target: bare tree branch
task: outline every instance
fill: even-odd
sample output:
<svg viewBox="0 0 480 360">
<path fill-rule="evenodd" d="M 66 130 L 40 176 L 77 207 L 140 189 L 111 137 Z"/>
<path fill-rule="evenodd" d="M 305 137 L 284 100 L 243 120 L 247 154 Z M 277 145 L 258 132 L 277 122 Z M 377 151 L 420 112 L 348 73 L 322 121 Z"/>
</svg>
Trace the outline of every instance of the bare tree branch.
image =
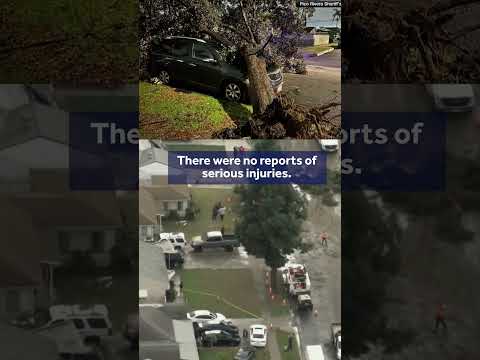
<svg viewBox="0 0 480 360">
<path fill-rule="evenodd" d="M 265 48 L 269 43 L 272 40 L 273 36 L 273 32 L 272 32 L 267 40 L 264 44 L 264 45 L 257 49 L 251 53 L 248 54 L 248 56 L 253 55 L 255 55 L 264 50 Z"/>
<path fill-rule="evenodd" d="M 248 22 L 244 7 L 243 2 L 242 0 L 239 0 L 240 8 L 242 15 L 243 20 L 246 27 L 249 33 L 250 37 L 252 43 L 256 43 L 256 40 L 252 30 Z"/>
</svg>

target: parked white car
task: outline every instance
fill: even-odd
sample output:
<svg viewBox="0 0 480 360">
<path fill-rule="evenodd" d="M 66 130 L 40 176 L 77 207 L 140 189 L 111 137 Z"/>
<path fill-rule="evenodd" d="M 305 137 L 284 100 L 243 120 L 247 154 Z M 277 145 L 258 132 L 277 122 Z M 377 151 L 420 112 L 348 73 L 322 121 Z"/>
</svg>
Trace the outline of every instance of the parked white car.
<svg viewBox="0 0 480 360">
<path fill-rule="evenodd" d="M 326 152 L 334 152 L 338 151 L 339 147 L 339 140 L 337 139 L 321 139 L 319 140 L 321 148 L 321 149 Z"/>
<path fill-rule="evenodd" d="M 249 335 L 250 345 L 256 347 L 266 347 L 267 343 L 267 327 L 264 325 L 251 325 Z"/>
<path fill-rule="evenodd" d="M 469 84 L 426 84 L 426 90 L 432 98 L 435 109 L 439 111 L 448 112 L 467 112 L 472 111 L 475 104 L 475 98 L 473 86 Z"/>
<path fill-rule="evenodd" d="M 223 321 L 227 321 L 226 317 L 222 314 L 218 313 L 214 313 L 207 310 L 198 310 L 187 313 L 187 318 L 196 323 L 209 322 L 210 324 L 215 323 L 220 323 Z"/>
<path fill-rule="evenodd" d="M 112 325 L 109 317 L 108 308 L 104 305 L 99 304 L 87 307 L 80 305 L 57 305 L 51 306 L 49 310 L 50 320 L 42 329 L 64 323 L 66 321 L 71 320 L 80 335 L 87 340 L 99 341 L 103 338 L 112 335 Z"/>
</svg>

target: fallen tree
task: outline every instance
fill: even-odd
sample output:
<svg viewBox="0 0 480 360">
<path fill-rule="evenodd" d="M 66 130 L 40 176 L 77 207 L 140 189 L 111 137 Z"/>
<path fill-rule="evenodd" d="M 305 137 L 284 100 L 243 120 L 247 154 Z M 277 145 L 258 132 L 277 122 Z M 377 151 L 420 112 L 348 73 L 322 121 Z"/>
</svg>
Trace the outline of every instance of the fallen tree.
<svg viewBox="0 0 480 360">
<path fill-rule="evenodd" d="M 259 114 L 254 114 L 250 120 L 244 124 L 240 124 L 236 129 L 227 129 L 219 133 L 212 135 L 216 138 L 238 138 L 247 137 L 255 139 L 271 139 L 294 138 L 304 139 L 319 138 L 339 138 L 341 129 L 339 109 L 340 103 L 333 101 L 323 105 L 311 108 L 306 108 L 295 103 L 293 99 L 287 94 L 282 94 L 273 100 L 263 113 Z"/>
<path fill-rule="evenodd" d="M 343 9 L 343 57 L 344 67 L 342 75 L 346 80 L 381 81 L 435 81 L 474 82 L 480 79 L 478 68 L 480 64 L 480 56 L 479 49 L 473 49 L 471 45 L 477 42 L 459 41 L 480 29 L 480 25 L 468 26 L 453 30 L 450 25 L 458 19 L 458 6 L 480 4 L 479 0 L 443 1 L 431 7 L 417 7 L 403 11 L 396 6 L 377 0 L 362 1 L 358 0 L 346 0 Z M 358 61 L 358 56 L 362 56 L 362 61 Z"/>
</svg>

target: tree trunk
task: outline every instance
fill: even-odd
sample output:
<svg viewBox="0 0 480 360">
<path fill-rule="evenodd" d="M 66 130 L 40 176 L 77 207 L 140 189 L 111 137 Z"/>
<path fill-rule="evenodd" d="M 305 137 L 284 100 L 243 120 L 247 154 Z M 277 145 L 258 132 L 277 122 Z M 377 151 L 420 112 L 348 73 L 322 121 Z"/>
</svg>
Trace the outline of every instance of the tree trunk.
<svg viewBox="0 0 480 360">
<path fill-rule="evenodd" d="M 249 90 L 249 94 L 253 109 L 254 114 L 261 114 L 266 110 L 267 106 L 271 104 L 274 98 L 273 90 L 267 73 L 265 61 L 253 53 L 252 55 L 253 49 L 249 48 L 244 48 L 242 51 L 247 67 L 248 78 L 250 83 Z"/>
<path fill-rule="evenodd" d="M 278 277 L 277 279 L 278 273 L 277 268 L 271 268 L 270 276 L 271 286 L 273 293 L 279 293 L 278 284 Z"/>
</svg>

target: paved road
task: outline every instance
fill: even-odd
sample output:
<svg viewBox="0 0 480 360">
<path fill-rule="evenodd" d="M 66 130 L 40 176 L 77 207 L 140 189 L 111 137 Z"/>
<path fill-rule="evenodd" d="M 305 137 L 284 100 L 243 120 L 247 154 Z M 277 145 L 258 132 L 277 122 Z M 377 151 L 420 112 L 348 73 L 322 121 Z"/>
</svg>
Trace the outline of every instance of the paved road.
<svg viewBox="0 0 480 360">
<path fill-rule="evenodd" d="M 333 71 L 326 69 L 314 68 L 309 66 L 307 69 L 308 73 L 307 75 L 284 73 L 284 83 L 283 92 L 290 92 L 295 99 L 297 103 L 309 107 L 317 106 L 323 103 L 329 102 L 333 100 L 340 101 L 341 87 L 341 77 L 339 71 Z"/>
<path fill-rule="evenodd" d="M 345 96 L 342 105 L 342 111 L 349 112 L 430 112 L 434 111 L 431 99 L 427 93 L 423 85 L 413 85 L 387 84 L 385 85 L 343 85 L 342 91 Z M 480 109 L 476 108 L 473 112 L 465 113 L 449 113 L 445 114 L 447 118 L 447 151 L 452 154 L 459 156 L 471 156 L 474 151 L 479 151 L 479 143 L 480 129 L 479 125 L 480 115 Z M 480 85 L 474 85 L 477 107 L 480 103 Z"/>
<path fill-rule="evenodd" d="M 325 206 L 319 198 L 313 197 L 309 205 L 309 218 L 305 225 L 305 231 L 304 240 L 314 245 L 314 249 L 307 253 L 294 255 L 297 261 L 306 265 L 308 269 L 311 282 L 311 294 L 314 307 L 318 312 L 317 318 L 313 313 L 300 315 L 297 314 L 295 319 L 298 324 L 303 346 L 311 345 L 324 344 L 326 352 L 333 360 L 334 354 L 329 342 L 330 338 L 330 323 L 341 321 L 341 243 L 340 239 L 341 227 L 341 214 L 340 205 L 334 208 Z M 322 231 L 326 231 L 329 235 L 328 248 L 320 247 L 319 238 Z"/>
<path fill-rule="evenodd" d="M 340 71 L 341 65 L 341 49 L 337 49 L 330 52 L 324 54 L 320 56 L 313 56 L 309 53 L 303 53 L 304 60 L 306 64 L 311 66 L 328 68 L 335 69 Z"/>
</svg>

